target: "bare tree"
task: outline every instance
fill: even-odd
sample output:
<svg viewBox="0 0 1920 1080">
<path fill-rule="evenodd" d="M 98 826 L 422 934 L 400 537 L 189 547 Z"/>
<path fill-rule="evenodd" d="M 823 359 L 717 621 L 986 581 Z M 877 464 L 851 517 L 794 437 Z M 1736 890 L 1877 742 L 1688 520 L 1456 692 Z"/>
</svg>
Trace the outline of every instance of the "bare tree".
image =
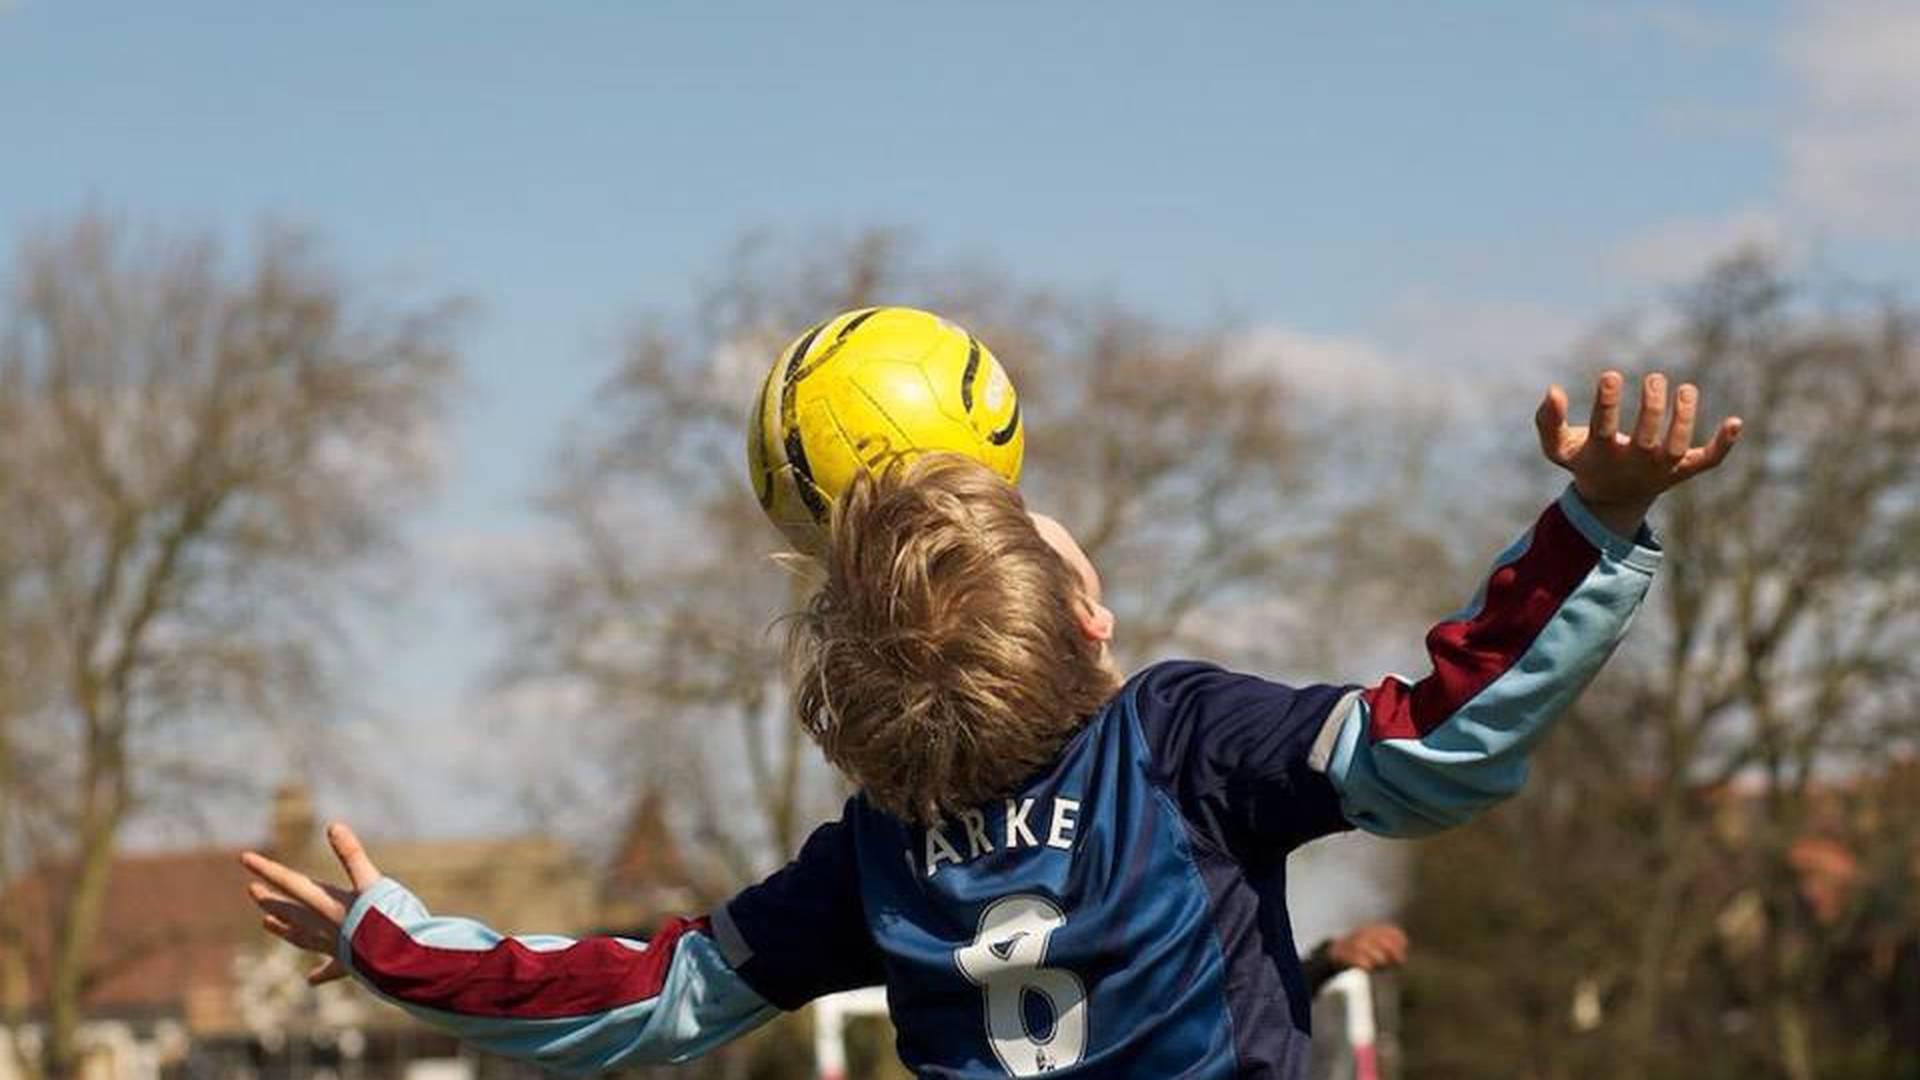
<svg viewBox="0 0 1920 1080">
<path fill-rule="evenodd" d="M 1377 638 L 1415 627 L 1449 584 L 1444 569 L 1453 557 L 1434 535 L 1409 525 L 1408 492 L 1420 486 L 1418 460 L 1398 453 L 1429 419 L 1417 410 L 1395 411 L 1364 443 L 1342 442 L 1340 430 L 1354 419 L 1345 406 L 1303 398 L 1271 367 L 1246 361 L 1230 328 L 1181 332 L 1135 312 L 1108 307 L 1054 307 L 1051 322 L 1007 327 L 1016 354 L 1034 360 L 1020 372 L 1023 397 L 1034 402 L 1030 427 L 1031 497 L 1070 523 L 1090 556 L 1111 581 L 1122 658 L 1139 664 L 1175 651 L 1264 670 L 1293 670 L 1315 678 L 1361 677 L 1331 644 L 1346 632 Z M 1434 571 L 1417 580 L 1397 581 L 1390 604 L 1371 603 L 1365 586 L 1370 568 L 1411 562 Z"/>
<path fill-rule="evenodd" d="M 26 600 L 23 568 L 13 532 L 0 526 L 0 629 L 7 643 L 0 650 L 0 883 L 15 882 L 31 863 L 31 852 L 37 849 L 32 816 L 19 812 L 45 802 L 40 769 L 23 744 L 22 720 L 43 702 L 47 683 L 45 659 L 49 654 L 44 621 Z M 16 905 L 0 903 L 0 1034 L 21 1031 L 26 1015 L 28 983 L 24 962 L 27 925 Z M 35 1066 L 22 1039 L 9 1039 L 14 1067 L 30 1074 Z M 0 506 L 14 506 L 12 474 L 0 472 Z M 0 401 L 6 400 L 7 388 L 0 383 Z"/>
<path fill-rule="evenodd" d="M 1718 407 L 1748 418 L 1747 446 L 1714 481 L 1679 489 L 1657 511 L 1672 555 L 1638 629 L 1604 679 L 1573 713 L 1523 799 L 1487 823 L 1422 850 L 1425 930 L 1461 962 L 1414 973 L 1428 1007 L 1415 1046 L 1457 1024 L 1483 1033 L 1530 1019 L 1535 1026 L 1479 1056 L 1459 1047 L 1458 1075 L 1680 1075 L 1711 1055 L 1800 1079 L 1846 1048 L 1822 1045 L 1823 953 L 1787 857 L 1795 840 L 1826 827 L 1820 809 L 1854 786 L 1878 789 L 1890 763 L 1920 739 L 1915 703 L 1920 626 L 1920 359 L 1913 311 L 1881 297 L 1814 296 L 1759 255 L 1729 259 L 1676 301 L 1672 329 L 1653 343 L 1611 343 L 1620 353 L 1662 356 Z M 1463 919 L 1463 905 L 1496 905 L 1509 915 L 1495 939 L 1462 931 L 1489 918 Z M 1756 941 L 1735 964 L 1725 954 L 1736 924 Z M 1905 867 L 1905 857 L 1889 850 L 1881 861 Z"/>
<path fill-rule="evenodd" d="M 598 745 L 623 748 L 600 759 L 638 783 L 666 783 L 696 820 L 684 823 L 717 860 L 708 889 L 729 890 L 783 860 L 843 792 L 790 720 L 773 623 L 806 585 L 770 558 L 780 543 L 753 500 L 742 466 L 745 414 L 769 362 L 798 330 L 837 310 L 884 302 L 933 308 L 968 325 L 1005 363 L 1020 390 L 1029 439 L 1023 483 L 1034 506 L 1055 512 L 1080 534 L 1108 580 L 1126 658 L 1140 661 L 1172 648 L 1271 667 L 1315 659 L 1320 636 L 1288 633 L 1317 616 L 1331 624 L 1335 593 L 1325 585 L 1340 563 L 1434 549 L 1398 527 L 1387 492 L 1338 487 L 1318 468 L 1319 418 L 1288 394 L 1273 368 L 1245 362 L 1228 331 L 1184 332 L 1112 304 L 1074 303 L 973 269 L 922 265 L 895 235 L 869 231 L 843 243 L 814 244 L 805 256 L 750 240 L 682 317 L 649 321 L 630 336 L 623 360 L 541 500 L 565 544 L 532 587 L 508 592 L 504 606 L 516 633 L 507 679 L 582 686 L 605 732 Z"/>
<path fill-rule="evenodd" d="M 74 1074 L 82 1003 L 101 962 L 92 950 L 118 834 L 133 815 L 184 788 L 220 782 L 234 765 L 208 752 L 276 719 L 295 732 L 321 715 L 341 582 L 388 549 L 401 512 L 427 473 L 422 437 L 454 364 L 447 339 L 456 309 L 442 302 L 390 311 L 371 304 L 326 269 L 297 232 L 263 231 L 247 267 L 232 269 L 209 237 L 135 239 L 116 224 L 90 217 L 27 241 L 18 252 L 0 338 L 0 474 L 6 477 L 0 521 L 21 598 L 45 633 L 49 694 L 23 711 L 18 701 L 5 717 L 13 742 L 46 751 L 45 798 L 32 809 L 55 829 L 53 927 L 33 972 L 48 1024 L 44 1069 L 55 1078 Z"/>
<path fill-rule="evenodd" d="M 705 291 L 690 317 L 636 327 L 582 435 L 564 449 L 555 482 L 541 495 L 541 507 L 559 524 L 567 546 L 530 588 L 515 588 L 503 600 L 517 637 L 503 677 L 522 684 L 551 680 L 584 687 L 593 713 L 613 718 L 597 745 L 625 748 L 600 760 L 639 786 L 666 781 L 694 819 L 682 822 L 710 858 L 693 862 L 699 888 L 722 891 L 764 870 L 777 854 L 789 852 L 830 803 L 834 785 L 785 718 L 778 649 L 769 625 L 792 602 L 797 581 L 770 558 L 776 538 L 744 484 L 744 421 L 758 378 L 793 328 L 827 311 L 874 302 L 899 273 L 893 239 L 877 234 L 862 237 L 838 258 L 798 268 L 791 280 L 768 280 L 763 245 L 750 241 L 738 250 L 724 283 Z"/>
</svg>

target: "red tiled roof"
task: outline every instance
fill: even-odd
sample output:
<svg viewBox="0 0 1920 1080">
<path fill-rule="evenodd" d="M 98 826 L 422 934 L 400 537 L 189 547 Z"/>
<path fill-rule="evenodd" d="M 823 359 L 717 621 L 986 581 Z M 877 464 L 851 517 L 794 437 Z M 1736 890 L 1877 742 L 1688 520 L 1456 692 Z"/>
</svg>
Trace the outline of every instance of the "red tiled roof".
<svg viewBox="0 0 1920 1080">
<path fill-rule="evenodd" d="M 192 988 L 227 985 L 236 946 L 254 943 L 260 933 L 257 917 L 242 888 L 236 849 L 213 849 L 175 853 L 120 856 L 110 870 L 104 908 L 94 949 L 95 973 L 83 1000 L 88 1009 L 130 1010 L 175 1008 Z M 48 867 L 22 880 L 7 893 L 6 905 L 20 917 L 31 980 L 36 988 L 46 986 L 54 928 L 52 888 L 60 869 Z"/>
<path fill-rule="evenodd" d="M 103 914 L 92 950 L 98 974 L 82 997 L 88 1012 L 182 1012 L 195 997 L 204 1002 L 230 1002 L 236 956 L 269 943 L 244 887 L 248 877 L 238 862 L 239 847 L 123 855 L 111 866 Z M 501 839 L 371 843 L 371 854 L 430 902 L 457 905 L 460 912 L 509 931 L 577 932 L 595 922 L 589 875 L 565 845 L 544 837 Z M 49 979 L 60 866 L 47 866 L 19 880 L 0 897 L 0 905 L 22 930 L 31 1006 L 39 1004 Z M 312 852 L 304 857 L 283 853 L 280 857 L 309 872 L 337 877 L 337 868 Z"/>
<path fill-rule="evenodd" d="M 90 952 L 96 963 L 81 1002 L 88 1012 L 180 1014 L 196 1000 L 223 1013 L 231 1000 L 236 956 L 267 943 L 245 889 L 238 847 L 120 855 L 112 863 L 98 933 Z M 405 881 L 431 903 L 446 903 L 505 930 L 576 932 L 599 922 L 590 873 L 566 846 L 548 837 L 372 843 L 369 849 L 384 869 Z M 686 872 L 656 799 L 643 799 L 635 809 L 604 887 L 614 896 L 642 899 L 661 886 L 683 886 Z M 30 1007 L 40 1004 L 48 982 L 63 868 L 49 864 L 0 891 L 0 913 L 21 930 Z M 278 855 L 297 868 L 330 876 L 338 872 L 315 835 L 302 792 L 276 801 L 274 833 L 291 849 Z M 8 990 L 0 963 L 0 994 Z"/>
</svg>

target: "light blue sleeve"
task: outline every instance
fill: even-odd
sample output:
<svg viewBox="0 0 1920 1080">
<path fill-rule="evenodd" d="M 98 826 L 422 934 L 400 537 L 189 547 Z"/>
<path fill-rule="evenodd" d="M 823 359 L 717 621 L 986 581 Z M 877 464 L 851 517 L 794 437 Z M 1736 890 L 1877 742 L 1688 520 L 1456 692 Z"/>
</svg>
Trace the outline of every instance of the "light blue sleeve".
<svg viewBox="0 0 1920 1080">
<path fill-rule="evenodd" d="M 585 1075 L 628 1064 L 679 1062 L 698 1056 L 762 1024 L 778 1012 L 740 978 L 722 957 L 703 920 L 673 920 L 648 944 L 616 937 L 576 939 L 549 935 L 508 937 L 470 919 L 433 916 L 418 898 L 393 879 L 383 879 L 359 895 L 342 925 L 337 957 L 368 990 L 424 1022 L 484 1050 L 534 1063 L 564 1075 Z"/>
<path fill-rule="evenodd" d="M 1427 639 L 1434 670 L 1416 683 L 1393 676 L 1372 688 L 1356 689 L 1333 710 L 1310 759 L 1334 781 L 1347 820 L 1371 833 L 1400 837 L 1426 835 L 1459 824 L 1517 792 L 1526 780 L 1530 751 L 1603 666 L 1628 628 L 1663 556 L 1649 530 L 1630 540 L 1608 531 L 1570 489 L 1498 561 L 1468 607 L 1435 627 Z"/>
</svg>

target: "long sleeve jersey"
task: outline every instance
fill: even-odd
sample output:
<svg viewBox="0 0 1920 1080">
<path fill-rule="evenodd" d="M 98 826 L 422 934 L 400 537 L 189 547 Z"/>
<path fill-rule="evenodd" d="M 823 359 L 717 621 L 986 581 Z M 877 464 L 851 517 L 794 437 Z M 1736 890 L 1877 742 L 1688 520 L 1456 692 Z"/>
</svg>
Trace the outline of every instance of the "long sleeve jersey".
<svg viewBox="0 0 1920 1080">
<path fill-rule="evenodd" d="M 397 882 L 381 881 L 354 903 L 340 935 L 340 958 L 373 991 L 477 1045 L 572 1073 L 693 1056 L 825 993 L 884 984 L 903 1062 L 919 1076 L 965 1078 L 1033 1075 L 1299 1078 L 1307 1061 L 1309 996 L 1285 908 L 1286 855 L 1313 839 L 1355 826 L 1385 836 L 1423 836 L 1462 822 L 1522 787 L 1530 749 L 1606 661 L 1631 621 L 1662 556 L 1647 530 L 1632 540 L 1609 533 L 1569 489 L 1503 554 L 1469 604 L 1427 634 L 1432 669 L 1421 679 L 1294 687 L 1202 663 L 1168 660 L 1138 672 L 1019 790 L 930 828 L 905 824 L 854 796 L 838 820 L 819 826 L 789 865 L 702 919 L 671 921 L 646 944 L 617 938 L 505 937 L 468 920 L 435 918 Z"/>
</svg>

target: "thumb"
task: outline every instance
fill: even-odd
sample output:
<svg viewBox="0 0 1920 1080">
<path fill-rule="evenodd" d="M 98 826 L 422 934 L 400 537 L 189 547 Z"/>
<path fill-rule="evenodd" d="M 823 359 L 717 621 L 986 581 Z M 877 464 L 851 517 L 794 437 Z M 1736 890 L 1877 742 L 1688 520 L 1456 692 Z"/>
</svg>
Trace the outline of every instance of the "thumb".
<svg viewBox="0 0 1920 1080">
<path fill-rule="evenodd" d="M 352 888 L 356 891 L 364 890 L 380 880 L 381 875 L 365 852 L 363 846 L 350 828 L 342 822 L 337 822 L 328 827 L 327 834 L 330 845 L 347 874 Z"/>
<path fill-rule="evenodd" d="M 347 973 L 346 969 L 341 965 L 337 958 L 330 957 L 324 962 L 310 970 L 306 976 L 306 981 L 313 986 L 318 986 L 345 977 Z"/>
<path fill-rule="evenodd" d="M 1536 412 L 1535 421 L 1542 452 L 1551 460 L 1557 463 L 1561 462 L 1560 438 L 1566 426 L 1568 404 L 1564 390 L 1559 385 L 1551 385 Z"/>
</svg>

